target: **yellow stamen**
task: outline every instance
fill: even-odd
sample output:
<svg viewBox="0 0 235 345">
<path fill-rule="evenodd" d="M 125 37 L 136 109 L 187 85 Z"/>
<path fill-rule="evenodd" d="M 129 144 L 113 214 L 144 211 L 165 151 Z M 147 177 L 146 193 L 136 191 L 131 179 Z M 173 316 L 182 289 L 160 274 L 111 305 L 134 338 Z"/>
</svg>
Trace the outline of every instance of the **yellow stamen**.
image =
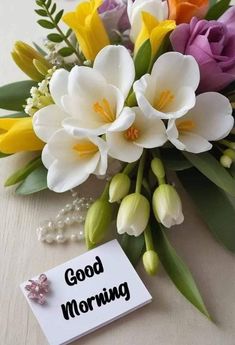
<svg viewBox="0 0 235 345">
<path fill-rule="evenodd" d="M 112 123 L 115 119 L 115 115 L 112 109 L 111 108 L 109 103 L 107 99 L 106 98 L 102 98 L 104 99 L 100 102 L 97 102 L 93 104 L 93 109 L 101 118 L 104 122 L 108 123 Z"/>
<path fill-rule="evenodd" d="M 125 138 L 129 141 L 134 141 L 139 138 L 140 134 L 139 128 L 138 130 L 136 127 L 132 126 L 125 132 Z"/>
<path fill-rule="evenodd" d="M 195 122 L 192 120 L 182 120 L 184 121 L 179 121 L 176 125 L 179 132 L 185 131 L 189 131 L 193 130 L 196 126 Z"/>
<path fill-rule="evenodd" d="M 169 90 L 165 90 L 161 92 L 159 97 L 155 100 L 154 105 L 154 107 L 158 110 L 163 110 L 168 106 L 169 106 L 172 101 L 173 101 L 175 97 L 171 91 Z"/>
<path fill-rule="evenodd" d="M 98 152 L 98 147 L 93 143 L 87 140 L 83 140 L 81 141 L 75 145 L 74 145 L 73 149 L 76 150 L 81 158 L 86 158 L 90 156 L 96 154 L 94 153 Z"/>
</svg>

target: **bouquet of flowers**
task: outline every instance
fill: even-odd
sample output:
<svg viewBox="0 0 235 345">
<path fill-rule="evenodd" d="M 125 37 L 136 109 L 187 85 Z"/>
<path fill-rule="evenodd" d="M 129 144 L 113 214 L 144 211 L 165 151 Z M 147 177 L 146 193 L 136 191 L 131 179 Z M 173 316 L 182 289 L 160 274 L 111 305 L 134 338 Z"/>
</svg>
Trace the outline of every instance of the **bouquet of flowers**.
<svg viewBox="0 0 235 345">
<path fill-rule="evenodd" d="M 5 186 L 17 185 L 16 194 L 27 195 L 47 188 L 61 194 L 84 183 L 92 174 L 106 179 L 102 195 L 89 205 L 85 220 L 85 238 L 87 247 L 91 248 L 103 240 L 112 221 L 115 220 L 119 240 L 130 259 L 135 265 L 141 256 L 146 273 L 153 275 L 157 272 L 159 259 L 171 279 L 182 294 L 205 315 L 209 315 L 195 282 L 187 266 L 179 257 L 167 238 L 167 229 L 184 221 L 181 200 L 173 181 L 176 176 L 189 193 L 211 232 L 229 250 L 235 252 L 235 211 L 230 198 L 235 196 L 235 131 L 234 127 L 235 87 L 235 6 L 229 6 L 229 0 L 167 0 L 127 0 L 80 0 L 73 12 L 63 13 L 52 0 L 36 0 L 36 12 L 39 17 L 37 24 L 50 31 L 43 47 L 34 44 L 34 48 L 23 42 L 16 42 L 13 48 L 12 57 L 18 66 L 30 79 L 0 87 L 0 108 L 16 112 L 0 118 L 0 156 L 4 157 L 21 152 L 30 151 L 36 153 L 34 159 L 7 179 Z M 68 218 L 67 225 L 74 221 Z M 68 212 L 73 209 L 68 205 Z"/>
</svg>

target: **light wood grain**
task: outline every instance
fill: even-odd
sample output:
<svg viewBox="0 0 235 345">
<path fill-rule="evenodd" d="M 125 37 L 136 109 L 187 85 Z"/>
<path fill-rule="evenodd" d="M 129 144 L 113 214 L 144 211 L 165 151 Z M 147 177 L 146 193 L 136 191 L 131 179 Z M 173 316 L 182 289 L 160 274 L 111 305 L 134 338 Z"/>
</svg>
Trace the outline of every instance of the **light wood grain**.
<svg viewBox="0 0 235 345">
<path fill-rule="evenodd" d="M 137 269 L 153 296 L 153 303 L 134 313 L 107 326 L 75 343 L 81 345 L 127 345 L 131 344 L 136 345 L 235 345 L 235 258 L 216 243 L 199 217 L 190 201 L 182 190 L 186 219 L 184 224 L 169 232 L 169 236 L 177 249 L 188 264 L 194 275 L 210 312 L 214 317 L 216 324 L 211 323 L 204 317 L 179 294 L 161 268 L 157 278 L 148 278 L 141 268 Z M 19 289 L 19 284 L 30 277 L 72 258 L 85 251 L 84 245 L 75 244 L 52 246 L 39 243 L 36 238 L 35 230 L 41 220 L 54 216 L 56 212 L 70 198 L 70 194 L 56 195 L 49 191 L 25 198 L 14 195 L 14 189 L 5 190 L 2 185 L 4 180 L 16 167 L 22 164 L 22 160 L 28 159 L 24 154 L 13 158 L 0 160 L 0 280 L 1 284 L 0 293 L 0 345 L 43 345 L 47 342 Z M 32 0 L 1 0 L 0 5 L 0 84 L 6 83 L 24 77 L 11 62 L 9 55 L 13 41 L 17 39 L 22 39 L 28 42 L 32 40 L 40 40 L 43 34 L 41 29 L 36 26 Z M 97 193 L 97 182 L 93 180 L 91 184 L 84 186 L 80 193 L 88 194 Z M 57 4 L 70 7 L 74 5 L 76 1 L 61 1 Z"/>
</svg>

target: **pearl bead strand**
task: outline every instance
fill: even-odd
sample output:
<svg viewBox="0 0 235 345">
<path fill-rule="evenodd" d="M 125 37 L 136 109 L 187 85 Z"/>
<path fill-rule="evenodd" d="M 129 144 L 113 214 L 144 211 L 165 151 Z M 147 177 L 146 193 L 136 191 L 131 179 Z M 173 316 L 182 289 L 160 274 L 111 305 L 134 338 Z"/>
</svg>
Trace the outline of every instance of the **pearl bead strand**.
<svg viewBox="0 0 235 345">
<path fill-rule="evenodd" d="M 67 242 L 67 241 L 76 242 L 84 240 L 84 224 L 87 212 L 91 205 L 95 201 L 90 197 L 83 197 L 79 198 L 77 191 L 71 190 L 72 195 L 73 199 L 72 203 L 68 203 L 59 211 L 54 220 L 52 219 L 44 221 L 37 229 L 37 237 L 40 242 L 45 242 L 49 244 L 56 243 L 61 244 Z M 76 224 L 79 230 L 71 232 L 67 231 L 71 226 Z"/>
</svg>

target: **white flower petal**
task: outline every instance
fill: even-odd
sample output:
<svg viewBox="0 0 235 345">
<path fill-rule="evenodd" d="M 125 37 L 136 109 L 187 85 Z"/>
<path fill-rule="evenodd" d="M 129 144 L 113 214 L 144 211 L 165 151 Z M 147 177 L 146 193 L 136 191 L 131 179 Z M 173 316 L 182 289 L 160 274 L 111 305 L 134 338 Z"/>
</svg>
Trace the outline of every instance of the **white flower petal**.
<svg viewBox="0 0 235 345">
<path fill-rule="evenodd" d="M 124 104 L 124 98 L 121 92 L 115 87 L 109 84 L 103 89 L 103 97 L 95 99 L 94 103 L 85 102 L 82 99 L 80 103 L 73 98 L 69 96 L 65 97 L 63 101 L 67 110 L 70 106 L 70 112 L 78 116 L 68 118 L 63 121 L 63 127 L 73 135 L 78 136 L 96 136 L 104 134 L 112 124 L 116 121 L 115 118 L 119 115 L 123 108 Z M 105 120 L 99 113 L 95 112 L 94 107 L 95 103 L 99 102 L 101 105 L 104 98 L 107 101 L 112 112 L 114 117 L 114 122 Z"/>
<path fill-rule="evenodd" d="M 166 1 L 156 0 L 136 0 L 133 2 L 132 0 L 128 0 L 128 16 L 131 24 L 131 28 L 130 35 L 132 41 L 135 42 L 138 35 L 141 29 L 142 20 L 141 15 L 142 11 L 147 12 L 160 21 L 167 19 L 168 15 L 168 6 Z"/>
<path fill-rule="evenodd" d="M 54 72 L 50 81 L 49 88 L 50 86 L 50 92 L 52 97 L 54 101 L 58 106 L 62 107 L 61 100 L 62 97 L 68 93 L 68 81 L 69 73 L 67 70 L 63 69 L 59 69 Z"/>
<path fill-rule="evenodd" d="M 99 175 L 105 175 L 108 167 L 108 146 L 106 142 L 102 139 L 98 137 L 89 137 L 89 140 L 99 147 L 100 154 L 100 158 L 96 169 L 94 172 L 94 174 Z"/>
<path fill-rule="evenodd" d="M 128 51 L 125 47 L 121 46 L 107 46 L 100 51 L 96 57 L 93 68 L 94 70 L 99 71 L 109 84 L 116 86 L 123 94 L 125 99 L 126 98 L 134 81 L 135 75 L 135 70 L 133 61 Z"/>
<path fill-rule="evenodd" d="M 154 64 L 151 74 L 156 81 L 158 85 L 161 85 L 161 89 L 169 89 L 175 91 L 182 87 L 191 87 L 194 91 L 197 89 L 200 79 L 200 74 L 198 65 L 196 61 L 192 56 L 184 55 L 180 53 L 176 52 L 169 52 L 160 56 Z"/>
<path fill-rule="evenodd" d="M 133 142 L 132 141 L 128 141 L 125 137 L 125 133 L 123 132 L 107 132 L 106 137 L 107 143 L 109 147 L 109 155 L 114 158 L 118 159 L 122 161 L 130 163 L 135 161 L 139 159 L 143 151 L 143 148 L 138 146 Z"/>
<path fill-rule="evenodd" d="M 55 160 L 51 166 L 48 172 L 47 180 L 49 189 L 59 193 L 62 193 L 76 187 L 84 182 L 89 178 L 90 172 L 87 168 L 87 161 L 79 161 L 79 165 L 77 162 L 71 162 L 66 164 L 65 165 L 63 161 Z M 95 168 L 99 159 L 99 155 L 97 153 L 90 162 L 90 167 Z"/>
<path fill-rule="evenodd" d="M 232 108 L 230 103 L 228 99 L 224 96 L 218 93 L 214 92 L 208 92 L 197 96 L 196 103 L 195 107 L 187 114 L 187 118 L 193 119 L 196 124 L 195 128 L 193 132 L 198 134 L 210 141 L 218 140 L 223 138 L 227 136 L 230 132 L 233 127 L 234 123 L 234 119 L 232 115 Z"/>
<path fill-rule="evenodd" d="M 176 126 L 175 121 L 176 120 L 169 120 L 168 123 L 167 129 L 166 131 L 168 139 L 177 149 L 181 150 L 185 150 L 185 145 L 178 139 L 179 137 L 179 133 Z"/>
<path fill-rule="evenodd" d="M 52 154 L 51 154 L 49 150 L 48 145 L 45 145 L 43 149 L 41 159 L 42 157 L 42 161 L 44 165 L 48 170 L 53 163 L 55 159 Z"/>
<path fill-rule="evenodd" d="M 64 119 L 69 116 L 69 115 L 62 110 L 58 105 L 54 104 L 43 108 L 36 112 L 33 118 L 33 127 L 36 134 L 42 141 L 46 142 L 50 141 L 49 140 L 56 131 L 62 127 L 61 124 Z"/>
<path fill-rule="evenodd" d="M 185 151 L 186 151 L 197 154 L 198 153 L 209 151 L 212 147 L 212 144 L 207 141 L 206 139 L 199 135 L 191 132 L 183 132 L 185 133 L 180 133 L 179 140 L 185 147 Z"/>
<path fill-rule="evenodd" d="M 117 118 L 111 125 L 108 129 L 108 131 L 114 131 L 114 132 L 126 130 L 127 129 L 131 126 L 135 119 L 135 113 L 133 110 L 133 108 L 125 107 L 121 113 Z"/>
<path fill-rule="evenodd" d="M 167 141 L 166 130 L 165 126 L 162 120 L 153 118 L 150 119 L 146 117 L 138 107 L 131 108 L 135 111 L 136 115 L 134 125 L 140 130 L 140 134 L 139 139 L 135 140 L 135 144 L 141 147 L 146 148 L 152 148 L 161 146 Z"/>
</svg>

